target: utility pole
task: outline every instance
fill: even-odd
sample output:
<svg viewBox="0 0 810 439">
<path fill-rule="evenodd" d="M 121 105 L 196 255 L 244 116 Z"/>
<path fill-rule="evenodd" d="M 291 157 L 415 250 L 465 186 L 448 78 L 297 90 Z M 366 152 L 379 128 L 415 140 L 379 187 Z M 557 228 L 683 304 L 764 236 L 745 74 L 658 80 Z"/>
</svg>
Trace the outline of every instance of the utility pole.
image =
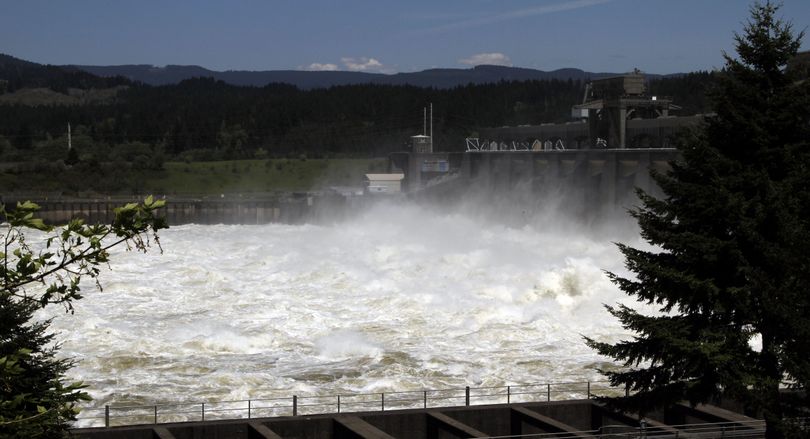
<svg viewBox="0 0 810 439">
<path fill-rule="evenodd" d="M 70 150 L 72 149 L 71 136 L 71 127 L 69 122 L 68 124 L 68 133 L 67 131 L 68 137 L 68 150 Z"/>
<path fill-rule="evenodd" d="M 427 107 L 423 107 L 423 136 L 427 135 Z"/>
<path fill-rule="evenodd" d="M 433 105 L 431 101 L 430 106 L 430 137 L 431 147 L 431 151 L 432 153 L 434 149 L 433 138 Z"/>
</svg>

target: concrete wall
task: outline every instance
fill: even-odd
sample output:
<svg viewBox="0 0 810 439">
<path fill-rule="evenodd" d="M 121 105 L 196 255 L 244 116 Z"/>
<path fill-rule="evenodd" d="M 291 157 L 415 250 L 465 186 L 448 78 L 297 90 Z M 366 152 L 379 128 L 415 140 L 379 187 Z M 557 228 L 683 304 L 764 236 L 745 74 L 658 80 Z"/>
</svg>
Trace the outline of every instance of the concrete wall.
<svg viewBox="0 0 810 439">
<path fill-rule="evenodd" d="M 387 412 L 367 412 L 217 421 L 146 425 L 123 427 L 77 429 L 72 431 L 73 437 L 80 438 L 139 439 L 156 437 L 166 439 L 250 439 L 254 438 L 275 439 L 289 438 L 336 439 L 457 439 L 469 437 L 511 436 L 550 433 L 565 434 L 579 438 L 593 438 L 591 431 L 606 433 L 638 432 L 640 418 L 633 414 L 611 411 L 594 400 L 561 401 L 399 410 Z M 679 433 L 677 428 L 667 425 L 673 421 L 678 424 L 685 422 L 747 422 L 756 420 L 710 405 L 692 408 L 682 404 L 675 405 L 648 415 L 648 426 L 674 435 Z"/>
<path fill-rule="evenodd" d="M 427 436 L 427 421 L 423 411 L 402 411 L 396 416 L 390 416 L 390 413 L 397 413 L 395 412 L 389 412 L 389 414 L 374 414 L 363 416 L 364 420 L 385 432 L 396 437 L 406 432 L 414 438 L 423 438 Z"/>
<path fill-rule="evenodd" d="M 240 224 L 297 223 L 305 220 L 329 207 L 337 213 L 348 207 L 349 200 L 341 196 L 301 196 L 283 200 L 176 200 L 168 199 L 165 208 L 161 209 L 160 214 L 166 217 L 170 225 L 189 224 Z M 64 224 L 72 218 L 81 218 L 90 223 L 110 223 L 114 218 L 114 209 L 129 202 L 136 202 L 136 199 L 115 201 L 103 200 L 54 200 L 30 199 L 40 206 L 39 217 L 51 224 Z M 6 197 L 5 201 L 7 208 L 13 208 L 17 201 Z"/>
<path fill-rule="evenodd" d="M 152 430 L 156 427 L 162 428 L 177 439 L 204 439 L 268 437 L 255 434 L 255 427 L 251 427 L 250 423 L 263 425 L 279 438 L 336 439 L 366 437 L 383 438 L 420 439 L 457 439 L 470 436 L 467 432 L 478 431 L 487 436 L 502 436 L 545 431 L 534 423 L 516 424 L 514 408 L 525 408 L 531 413 L 538 413 L 538 409 L 548 405 L 557 407 L 550 412 L 564 415 L 569 419 L 585 416 L 580 425 L 590 425 L 591 399 L 576 401 L 521 404 L 398 410 L 386 412 L 336 414 L 240 420 L 177 423 L 123 427 L 77 429 L 73 431 L 74 437 L 88 439 L 102 438 L 117 439 L 132 439 L 151 438 Z M 378 430 L 382 435 L 360 435 L 341 426 L 340 418 L 351 417 L 368 426 L 367 431 Z M 548 431 L 560 431 L 550 427 Z"/>
<path fill-rule="evenodd" d="M 580 189 L 583 194 L 613 204 L 620 202 L 636 187 L 655 193 L 658 189 L 650 177 L 650 170 L 665 171 L 668 167 L 668 162 L 678 157 L 675 149 L 625 149 L 621 150 L 528 151 L 496 152 L 470 152 L 465 155 L 465 164 L 462 168 L 462 179 L 475 184 L 475 188 L 486 188 L 497 191 L 517 189 L 521 184 L 537 193 L 548 192 L 562 188 Z"/>
<path fill-rule="evenodd" d="M 388 193 L 386 194 L 401 193 L 401 180 L 371 180 L 368 182 L 367 191 L 370 193 Z"/>
<path fill-rule="evenodd" d="M 462 410 L 445 411 L 445 414 L 450 417 L 459 421 L 464 424 L 469 426 L 476 430 L 484 432 L 492 436 L 505 436 L 515 433 L 512 431 L 513 425 L 511 414 L 511 409 L 507 406 L 502 406 L 501 408 L 489 406 L 491 407 L 477 409 L 473 408 Z"/>
<path fill-rule="evenodd" d="M 590 215 L 611 209 L 623 211 L 637 203 L 636 187 L 656 196 L 660 196 L 661 192 L 650 175 L 651 170 L 665 172 L 669 167 L 669 162 L 678 158 L 678 152 L 673 149 L 618 149 L 609 150 L 523 151 L 477 151 L 465 153 L 458 169 L 452 169 L 459 177 L 444 184 L 432 184 L 414 163 L 423 159 L 423 155 L 396 158 L 401 162 L 409 164 L 406 171 L 406 178 L 409 182 L 409 193 L 416 198 L 432 199 L 444 203 L 459 199 L 466 195 L 484 196 L 497 201 L 507 200 L 527 208 L 547 206 L 551 202 L 572 213 L 579 215 Z"/>
</svg>

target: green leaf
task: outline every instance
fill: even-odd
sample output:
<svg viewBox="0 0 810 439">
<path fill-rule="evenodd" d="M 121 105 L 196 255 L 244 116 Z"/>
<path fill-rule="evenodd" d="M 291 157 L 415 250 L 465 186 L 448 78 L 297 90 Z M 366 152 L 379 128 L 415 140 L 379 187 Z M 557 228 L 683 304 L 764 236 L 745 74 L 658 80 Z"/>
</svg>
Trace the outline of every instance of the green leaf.
<svg viewBox="0 0 810 439">
<path fill-rule="evenodd" d="M 39 205 L 29 200 L 26 201 L 17 203 L 17 210 L 29 211 L 33 211 L 41 209 Z"/>
<path fill-rule="evenodd" d="M 26 221 L 26 226 L 39 230 L 44 231 L 48 231 L 52 228 L 51 227 L 45 224 L 42 219 L 38 218 L 33 218 Z"/>
</svg>

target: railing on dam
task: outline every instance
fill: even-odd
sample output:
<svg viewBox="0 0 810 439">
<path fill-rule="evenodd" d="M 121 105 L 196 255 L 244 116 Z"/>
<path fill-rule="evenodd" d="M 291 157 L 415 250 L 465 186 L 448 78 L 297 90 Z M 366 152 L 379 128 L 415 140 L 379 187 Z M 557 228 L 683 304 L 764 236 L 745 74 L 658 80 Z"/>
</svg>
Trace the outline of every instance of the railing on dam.
<svg viewBox="0 0 810 439">
<path fill-rule="evenodd" d="M 222 401 L 172 402 L 147 405 L 107 405 L 103 407 L 86 408 L 81 411 L 78 422 L 81 427 L 91 427 L 167 423 L 193 421 L 218 420 L 356 412 L 362 412 L 422 408 L 432 408 L 507 403 L 550 401 L 580 399 L 589 399 L 595 396 L 618 396 L 622 391 L 612 387 L 605 381 L 580 382 L 538 383 L 501 386 L 452 388 L 410 391 L 321 395 L 294 395 L 285 397 Z"/>
</svg>

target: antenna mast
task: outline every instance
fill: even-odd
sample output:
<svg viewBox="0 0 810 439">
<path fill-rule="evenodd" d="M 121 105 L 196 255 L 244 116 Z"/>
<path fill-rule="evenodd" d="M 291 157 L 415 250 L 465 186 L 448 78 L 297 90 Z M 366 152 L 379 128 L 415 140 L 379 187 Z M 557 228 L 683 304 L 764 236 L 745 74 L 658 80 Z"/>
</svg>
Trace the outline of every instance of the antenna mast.
<svg viewBox="0 0 810 439">
<path fill-rule="evenodd" d="M 430 106 L 430 133 L 431 153 L 433 150 L 433 105 L 431 101 Z"/>
</svg>

